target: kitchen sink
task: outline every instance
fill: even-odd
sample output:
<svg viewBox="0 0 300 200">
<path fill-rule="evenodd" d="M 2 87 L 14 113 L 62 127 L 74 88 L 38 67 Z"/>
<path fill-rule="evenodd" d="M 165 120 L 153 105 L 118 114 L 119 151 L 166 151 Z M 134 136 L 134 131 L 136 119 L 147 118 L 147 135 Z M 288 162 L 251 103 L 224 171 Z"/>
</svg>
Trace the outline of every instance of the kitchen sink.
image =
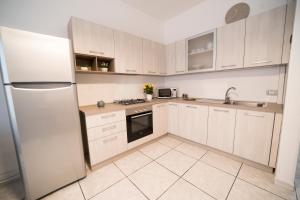
<svg viewBox="0 0 300 200">
<path fill-rule="evenodd" d="M 223 102 L 223 104 L 236 105 L 251 107 L 266 107 L 267 105 L 267 103 L 263 102 L 259 102 L 243 101 L 233 101 L 229 103 Z"/>
<path fill-rule="evenodd" d="M 195 100 L 201 103 L 207 103 L 220 104 L 224 104 L 224 100 L 216 99 L 201 98 L 199 99 Z"/>
</svg>

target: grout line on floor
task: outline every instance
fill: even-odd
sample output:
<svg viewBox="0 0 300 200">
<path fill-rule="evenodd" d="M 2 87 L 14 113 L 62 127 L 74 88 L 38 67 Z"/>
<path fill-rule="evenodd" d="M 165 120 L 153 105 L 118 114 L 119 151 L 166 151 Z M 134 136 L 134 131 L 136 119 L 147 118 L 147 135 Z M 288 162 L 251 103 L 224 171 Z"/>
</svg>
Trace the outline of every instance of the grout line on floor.
<svg viewBox="0 0 300 200">
<path fill-rule="evenodd" d="M 237 175 L 236 175 L 234 180 L 230 188 L 229 192 L 228 192 L 226 197 L 225 200 L 227 200 L 232 189 L 238 177 L 238 175 L 243 165 L 243 162 L 239 168 Z"/>
<path fill-rule="evenodd" d="M 212 165 L 201 160 L 198 161 L 206 165 L 216 169 L 225 173 L 232 176 L 237 177 L 238 173 L 235 175 L 232 174 L 226 171 Z M 244 163 L 241 163 L 241 166 L 238 168 L 240 169 L 242 165 Z"/>
<path fill-rule="evenodd" d="M 77 183 L 79 186 L 82 194 L 85 200 L 87 199 L 85 196 L 82 188 L 79 181 L 77 181 Z"/>
</svg>

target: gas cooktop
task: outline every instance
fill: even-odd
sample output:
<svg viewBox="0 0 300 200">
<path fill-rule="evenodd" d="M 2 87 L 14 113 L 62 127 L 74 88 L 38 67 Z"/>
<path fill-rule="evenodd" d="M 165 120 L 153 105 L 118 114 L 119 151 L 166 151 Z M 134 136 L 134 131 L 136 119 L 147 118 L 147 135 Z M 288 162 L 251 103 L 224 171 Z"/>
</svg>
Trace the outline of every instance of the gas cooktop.
<svg viewBox="0 0 300 200">
<path fill-rule="evenodd" d="M 115 100 L 114 103 L 125 105 L 130 105 L 135 104 L 144 103 L 147 101 L 144 99 L 124 99 L 122 100 Z"/>
</svg>

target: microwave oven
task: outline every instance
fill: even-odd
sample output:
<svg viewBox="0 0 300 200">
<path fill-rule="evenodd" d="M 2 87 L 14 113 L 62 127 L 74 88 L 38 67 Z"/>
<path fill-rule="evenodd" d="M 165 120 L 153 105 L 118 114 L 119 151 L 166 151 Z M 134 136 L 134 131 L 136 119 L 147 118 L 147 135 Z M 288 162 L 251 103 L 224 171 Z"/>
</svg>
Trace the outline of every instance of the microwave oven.
<svg viewBox="0 0 300 200">
<path fill-rule="evenodd" d="M 177 96 L 177 89 L 175 88 L 159 88 L 158 91 L 158 98 L 176 98 Z"/>
</svg>

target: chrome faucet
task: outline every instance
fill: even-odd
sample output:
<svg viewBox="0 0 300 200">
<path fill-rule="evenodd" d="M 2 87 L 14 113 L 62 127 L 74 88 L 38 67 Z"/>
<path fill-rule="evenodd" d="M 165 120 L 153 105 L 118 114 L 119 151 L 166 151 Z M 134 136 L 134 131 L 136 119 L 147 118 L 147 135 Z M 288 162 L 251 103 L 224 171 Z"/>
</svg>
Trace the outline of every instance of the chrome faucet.
<svg viewBox="0 0 300 200">
<path fill-rule="evenodd" d="M 227 89 L 225 96 L 225 100 L 224 104 L 231 104 L 231 101 L 229 96 L 229 92 L 232 90 L 236 90 L 236 88 L 235 87 L 231 87 Z"/>
</svg>

